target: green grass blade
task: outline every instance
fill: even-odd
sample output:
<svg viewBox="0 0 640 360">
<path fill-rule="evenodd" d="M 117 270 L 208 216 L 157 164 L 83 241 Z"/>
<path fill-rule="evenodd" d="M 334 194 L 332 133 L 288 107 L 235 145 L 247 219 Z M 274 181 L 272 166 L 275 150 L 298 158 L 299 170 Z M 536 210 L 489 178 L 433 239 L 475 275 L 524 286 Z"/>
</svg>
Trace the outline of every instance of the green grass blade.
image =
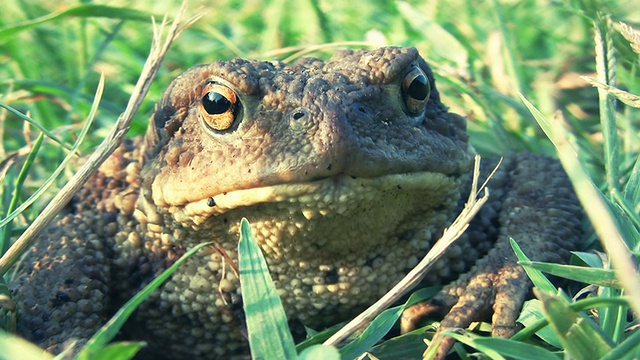
<svg viewBox="0 0 640 360">
<path fill-rule="evenodd" d="M 0 29 L 0 43 L 1 43 L 20 32 L 36 27 L 48 22 L 70 16 L 79 17 L 101 17 L 144 21 L 148 22 L 153 14 L 129 8 L 122 8 L 103 5 L 91 4 L 86 4 L 55 12 L 11 26 Z"/>
<path fill-rule="evenodd" d="M 556 118 L 553 124 L 543 115 L 525 98 L 521 94 L 521 99 L 530 110 L 534 117 L 557 148 L 559 158 L 574 187 L 577 195 L 598 236 L 610 259 L 616 259 L 613 263 L 617 276 L 626 291 L 631 295 L 630 305 L 636 312 L 640 312 L 640 283 L 636 266 L 631 260 L 628 247 L 622 235 L 617 222 L 612 215 L 610 208 L 610 203 L 605 201 L 587 173 L 584 167 L 577 156 L 576 151 L 570 142 L 571 135 L 566 131 L 564 119 L 560 116 Z"/>
<path fill-rule="evenodd" d="M 471 332 L 462 330 L 446 330 L 441 333 L 442 336 L 448 336 L 453 338 L 459 342 L 471 347 L 472 347 L 488 356 L 490 358 L 496 360 L 507 360 L 500 353 L 498 349 L 487 346 L 477 342 L 480 337 L 476 335 Z M 428 350 L 430 354 L 432 353 L 435 354 L 434 345 L 438 345 L 432 342 Z M 431 360 L 432 354 L 424 357 Z"/>
<path fill-rule="evenodd" d="M 94 356 L 91 360 L 128 360 L 133 358 L 136 354 L 145 344 L 144 342 L 117 342 L 119 343 L 110 344 L 104 347 L 99 353 Z"/>
<path fill-rule="evenodd" d="M 632 107 L 640 108 L 640 96 L 636 95 L 613 86 L 601 83 L 599 81 L 586 77 L 583 78 L 596 88 L 601 88 L 611 95 L 625 104 Z"/>
<path fill-rule="evenodd" d="M 372 347 L 387 334 L 402 314 L 405 307 L 404 305 L 388 309 L 379 314 L 366 328 L 360 336 L 342 348 L 340 350 L 341 358 L 348 359 L 356 358 Z"/>
<path fill-rule="evenodd" d="M 561 356 L 543 348 L 533 345 L 502 338 L 480 337 L 472 338 L 471 345 L 478 350 L 482 351 L 490 348 L 506 358 L 517 360 L 528 360 L 551 359 L 561 359 Z"/>
<path fill-rule="evenodd" d="M 321 344 L 328 339 L 335 333 L 344 326 L 344 322 L 329 327 L 321 331 L 317 332 L 311 329 L 307 329 L 307 338 L 296 345 L 296 349 L 299 354 L 301 354 L 303 350 L 314 345 Z"/>
<path fill-rule="evenodd" d="M 628 298 L 620 297 L 606 297 L 598 296 L 579 300 L 573 303 L 569 303 L 569 307 L 574 311 L 586 311 L 594 308 L 595 307 L 620 306 L 626 306 L 628 303 Z M 521 330 L 510 339 L 514 340 L 522 340 L 530 337 L 541 329 L 548 325 L 547 317 L 527 322 L 527 327 Z M 523 323 L 525 322 L 518 319 L 518 321 Z M 557 347 L 561 347 L 559 344 Z"/>
<path fill-rule="evenodd" d="M 517 47 L 516 40 L 513 29 L 509 29 L 506 24 L 503 6 L 502 2 L 495 0 L 491 1 L 494 12 L 494 16 L 496 17 L 501 35 L 505 43 L 505 53 L 504 57 L 505 65 L 509 73 L 513 89 L 517 93 L 523 92 L 523 86 L 524 80 L 517 56 L 519 52 Z"/>
<path fill-rule="evenodd" d="M 533 283 L 535 287 L 536 287 L 543 291 L 553 293 L 557 292 L 557 288 L 539 271 L 533 268 L 529 267 L 524 267 L 527 274 Z M 520 262 L 530 262 L 529 258 L 522 251 L 514 239 L 510 238 L 510 242 L 511 246 Z"/>
<path fill-rule="evenodd" d="M 44 134 L 55 142 L 68 150 L 73 149 L 63 141 L 49 131 L 36 121 L 24 114 L 10 106 L 1 102 L 0 103 L 0 107 L 6 109 L 14 115 L 27 122 L 39 130 Z"/>
<path fill-rule="evenodd" d="M 238 246 L 238 257 L 242 294 L 252 358 L 257 359 L 297 359 L 294 342 L 288 326 L 287 319 L 279 295 L 271 278 L 265 260 L 257 243 L 251 232 L 249 222 L 243 218 L 241 222 L 241 234 Z"/>
<path fill-rule="evenodd" d="M 631 172 L 628 180 L 623 190 L 623 196 L 628 202 L 631 206 L 625 208 L 625 213 L 629 214 L 632 218 L 636 226 L 640 228 L 640 220 L 638 220 L 638 214 L 640 211 L 640 156 L 637 157 Z M 618 203 L 627 203 L 619 200 Z"/>
<path fill-rule="evenodd" d="M 369 352 L 380 359 L 420 359 L 426 347 L 425 340 L 425 329 L 421 328 L 409 333 L 387 340 L 372 348 Z"/>
<path fill-rule="evenodd" d="M 561 348 L 562 345 L 557 336 L 548 325 L 544 316 L 541 302 L 537 299 L 533 299 L 525 302 L 517 322 L 522 324 L 525 328 L 512 337 L 512 340 L 522 340 L 527 339 L 535 333 L 539 337 L 549 344 L 557 348 Z M 526 333 L 525 330 L 529 330 Z"/>
<path fill-rule="evenodd" d="M 640 344 L 640 331 L 634 331 L 628 338 L 618 345 L 607 354 L 599 360 L 615 360 L 640 359 L 640 346 L 637 345 Z"/>
<path fill-rule="evenodd" d="M 597 254 L 589 252 L 578 252 L 576 251 L 571 253 L 576 256 L 579 260 L 583 262 L 587 265 L 594 268 L 602 268 L 604 267 L 603 258 Z"/>
<path fill-rule="evenodd" d="M 403 305 L 387 309 L 378 315 L 357 338 L 340 349 L 340 354 L 343 359 L 348 359 L 360 357 L 364 352 L 371 350 L 373 346 L 381 340 L 391 329 L 400 317 L 405 308 L 411 305 L 428 299 L 436 295 L 442 287 L 436 286 L 424 288 L 414 292 Z"/>
<path fill-rule="evenodd" d="M 12 196 L 7 208 L 3 210 L 5 214 L 9 214 L 14 211 L 20 198 L 21 191 L 25 180 L 39 150 L 45 135 L 40 133 L 33 145 L 16 179 L 15 185 L 13 185 L 13 189 Z M 0 255 L 5 253 L 9 246 L 12 228 L 12 222 L 7 222 L 4 226 L 0 227 Z"/>
<path fill-rule="evenodd" d="M 212 243 L 209 242 L 200 244 L 191 249 L 167 269 L 158 276 L 133 297 L 124 305 L 116 313 L 87 343 L 75 359 L 80 360 L 87 360 L 92 359 L 104 349 L 106 344 L 113 339 L 123 325 L 136 308 L 155 290 L 166 280 L 172 275 L 175 270 L 191 256 L 203 248 Z"/>
<path fill-rule="evenodd" d="M 281 25 L 283 17 L 285 17 L 287 12 L 286 1 L 282 0 L 275 0 L 269 2 L 268 6 L 264 9 L 265 17 L 265 28 L 261 35 L 261 45 L 260 52 L 263 53 L 267 51 L 278 47 L 279 34 L 281 30 Z"/>
<path fill-rule="evenodd" d="M 524 261 L 520 261 L 521 265 L 527 268 L 533 269 L 571 280 L 587 283 L 604 287 L 621 287 L 612 269 L 591 268 L 580 266 L 564 265 L 540 262 Z"/>
<path fill-rule="evenodd" d="M 619 188 L 619 158 L 618 131 L 616 122 L 615 103 L 611 94 L 603 88 L 597 87 L 599 103 L 601 128 L 603 137 L 605 168 L 606 172 L 606 179 L 610 192 Z M 609 86 L 615 86 L 615 60 L 612 36 L 612 28 L 611 19 L 607 16 L 599 16 L 597 20 L 594 24 L 595 32 L 595 43 L 596 65 L 597 78 L 600 83 Z"/>
</svg>

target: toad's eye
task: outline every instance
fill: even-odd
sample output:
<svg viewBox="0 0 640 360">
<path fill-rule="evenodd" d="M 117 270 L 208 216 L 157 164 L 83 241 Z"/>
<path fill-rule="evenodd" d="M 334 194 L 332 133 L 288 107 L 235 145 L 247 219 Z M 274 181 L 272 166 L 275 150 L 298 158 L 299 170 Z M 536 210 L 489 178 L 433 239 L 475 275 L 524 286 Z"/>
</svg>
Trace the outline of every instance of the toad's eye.
<svg viewBox="0 0 640 360">
<path fill-rule="evenodd" d="M 233 124 L 236 114 L 236 106 L 238 102 L 235 92 L 227 86 L 213 82 L 209 82 L 203 87 L 201 98 L 200 109 L 205 123 L 211 128 L 215 130 L 221 131 L 229 129 Z"/>
<path fill-rule="evenodd" d="M 430 95 L 431 90 L 429 80 L 423 70 L 418 67 L 415 67 L 405 75 L 402 84 L 402 95 L 406 106 L 407 112 L 411 115 L 418 115 L 422 113 Z"/>
</svg>

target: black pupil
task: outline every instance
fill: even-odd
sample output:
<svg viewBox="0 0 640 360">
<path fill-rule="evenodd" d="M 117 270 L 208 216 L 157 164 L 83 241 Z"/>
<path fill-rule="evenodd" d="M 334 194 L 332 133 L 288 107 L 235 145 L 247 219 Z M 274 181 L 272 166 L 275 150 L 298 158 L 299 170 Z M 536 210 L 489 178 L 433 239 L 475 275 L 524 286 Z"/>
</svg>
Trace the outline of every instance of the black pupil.
<svg viewBox="0 0 640 360">
<path fill-rule="evenodd" d="M 407 90 L 407 94 L 413 98 L 419 100 L 425 100 L 429 93 L 428 80 L 424 75 L 420 74 L 413 79 Z"/>
<path fill-rule="evenodd" d="M 232 104 L 226 97 L 219 93 L 214 91 L 210 91 L 203 97 L 202 102 L 204 107 L 208 114 L 213 115 L 219 114 L 223 114 L 231 108 Z"/>
</svg>

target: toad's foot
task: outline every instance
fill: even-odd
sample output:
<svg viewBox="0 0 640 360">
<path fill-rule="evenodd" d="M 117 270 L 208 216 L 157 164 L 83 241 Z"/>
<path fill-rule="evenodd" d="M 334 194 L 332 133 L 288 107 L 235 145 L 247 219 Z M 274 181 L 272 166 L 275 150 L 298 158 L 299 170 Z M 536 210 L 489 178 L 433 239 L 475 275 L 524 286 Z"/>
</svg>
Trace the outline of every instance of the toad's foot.
<svg viewBox="0 0 640 360">
<path fill-rule="evenodd" d="M 403 333 L 413 330 L 419 320 L 429 315 L 446 313 L 434 337 L 444 330 L 455 328 L 466 328 L 473 322 L 485 318 L 493 307 L 492 328 L 492 336 L 505 338 L 511 336 L 515 331 L 515 323 L 520 312 L 520 308 L 528 292 L 531 285 L 522 267 L 511 261 L 495 271 L 488 265 L 469 278 L 466 284 L 457 282 L 446 287 L 435 297 L 428 302 L 416 304 L 406 309 L 402 316 L 401 329 Z M 444 337 L 441 341 L 435 357 L 437 359 L 443 359 L 454 343 L 454 338 Z"/>
</svg>

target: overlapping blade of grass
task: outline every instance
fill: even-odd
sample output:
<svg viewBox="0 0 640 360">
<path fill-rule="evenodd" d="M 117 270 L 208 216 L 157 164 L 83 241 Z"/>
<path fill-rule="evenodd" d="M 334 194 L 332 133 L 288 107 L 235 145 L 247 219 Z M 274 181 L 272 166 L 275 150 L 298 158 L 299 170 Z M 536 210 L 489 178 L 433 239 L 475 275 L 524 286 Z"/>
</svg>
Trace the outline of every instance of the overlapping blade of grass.
<svg viewBox="0 0 640 360">
<path fill-rule="evenodd" d="M 620 163 L 618 131 L 615 108 L 614 98 L 604 89 L 598 87 L 598 94 L 601 126 L 603 138 L 604 160 L 609 196 L 611 199 L 613 193 L 619 189 L 619 177 Z M 615 86 L 616 81 L 615 64 L 616 61 L 612 36 L 613 29 L 609 16 L 599 16 L 594 24 L 595 32 L 595 43 L 596 65 L 597 80 L 602 84 L 611 86 Z"/>
<path fill-rule="evenodd" d="M 98 353 L 94 354 L 91 360 L 129 360 L 133 358 L 141 348 L 145 345 L 144 342 L 118 342 L 116 343 L 109 344 L 100 349 Z"/>
<path fill-rule="evenodd" d="M 151 13 L 124 7 L 123 8 L 91 4 L 78 5 L 61 3 L 57 6 L 34 2 L 28 4 L 14 0 L 8 0 L 2 9 L 7 17 L 0 16 L 0 52 L 10 54 L 12 61 L 7 69 L 11 76 L 0 78 L 0 85 L 11 84 L 25 93 L 15 101 L 20 106 L 27 107 L 31 115 L 42 125 L 53 129 L 60 124 L 69 124 L 75 116 L 82 118 L 88 111 L 93 88 L 99 75 L 94 67 L 97 59 L 101 58 L 106 45 L 110 43 L 124 21 L 129 20 L 143 21 L 148 24 L 151 18 Z M 118 115 L 121 107 L 114 104 L 113 94 L 115 89 L 111 86 L 111 94 L 106 102 L 102 104 L 102 109 L 108 109 L 112 112 L 106 121 Z M 127 97 L 129 92 L 116 92 L 120 99 Z M 126 83 L 127 72 L 121 72 L 122 81 Z M 37 42 L 36 46 L 23 46 L 23 44 Z M 105 35 L 100 37 L 95 36 L 96 31 Z M 136 76 L 135 72 L 129 72 L 131 78 Z M 121 20 L 110 22 L 105 19 Z M 45 154 L 49 159 L 53 154 Z M 114 82 L 115 75 L 109 79 Z"/>
<path fill-rule="evenodd" d="M 559 276 L 570 280 L 577 281 L 603 287 L 612 287 L 619 288 L 620 284 L 615 275 L 614 271 L 610 269 L 596 268 L 591 268 L 580 266 L 564 265 L 531 261 L 520 261 L 520 264 L 528 268 L 533 269 L 547 273 L 547 274 Z"/>
<path fill-rule="evenodd" d="M 259 247 L 251 232 L 250 226 L 247 220 L 243 218 L 241 222 L 241 234 L 238 246 L 238 262 L 245 314 L 251 354 L 254 359 L 296 359 L 297 355 L 292 336 L 288 326 L 287 319 L 279 295 L 271 278 L 265 260 Z"/>
<path fill-rule="evenodd" d="M 573 277 L 588 282 L 592 280 L 588 275 L 592 275 L 594 271 L 606 272 L 604 270 L 564 265 L 541 263 L 535 263 L 536 267 L 522 252 L 515 242 L 511 240 L 512 245 L 521 265 L 523 265 L 534 285 L 535 293 L 540 301 L 530 301 L 529 311 L 518 319 L 526 326 L 530 327 L 527 332 L 520 332 L 514 336 L 513 340 L 523 339 L 534 331 L 538 332 L 539 336 L 558 347 L 564 348 L 574 357 L 584 359 L 588 353 L 576 353 L 576 349 L 582 349 L 585 342 L 590 342 L 601 355 L 611 350 L 613 341 L 603 333 L 601 328 L 596 325 L 593 321 L 574 309 L 582 305 L 577 303 L 570 304 L 569 299 L 565 293 L 557 289 L 540 271 L 550 270 L 557 275 L 567 278 Z M 603 308 L 617 308 L 619 304 L 606 303 L 604 295 L 598 299 L 607 304 Z M 612 272 L 607 272 L 607 278 L 605 282 L 605 286 L 611 285 Z M 545 318 L 550 325 L 551 334 L 541 319 Z M 573 333 L 570 337 L 566 331 L 573 328 Z"/>
<path fill-rule="evenodd" d="M 556 292 L 557 288 L 539 271 L 525 266 L 525 270 L 527 274 L 531 280 L 534 286 L 538 288 L 542 291 L 549 292 Z M 530 261 L 526 255 L 517 244 L 516 240 L 510 238 L 510 244 L 514 252 L 520 263 L 524 261 Z"/>
<path fill-rule="evenodd" d="M 618 345 L 614 348 L 608 353 L 606 355 L 602 356 L 600 360 L 629 360 L 636 359 L 640 358 L 640 346 L 637 345 L 640 344 L 640 331 L 635 331 L 623 342 Z"/>
<path fill-rule="evenodd" d="M 566 130 L 562 128 L 563 119 L 556 117 L 553 124 L 530 103 L 523 96 L 523 100 L 543 129 L 551 130 L 548 134 L 558 149 L 559 157 L 573 184 L 577 194 L 584 208 L 610 257 L 615 258 L 614 269 L 617 265 L 616 273 L 626 289 L 630 290 L 632 295 L 639 300 L 632 303 L 635 309 L 640 310 L 640 281 L 635 270 L 635 266 L 630 262 L 631 258 L 617 224 L 603 198 L 594 186 L 583 167 L 576 157 L 576 152 L 570 144 Z"/>
<path fill-rule="evenodd" d="M 30 150 L 15 180 L 15 183 L 7 184 L 7 190 L 11 189 L 12 196 L 8 204 L 3 201 L 3 203 L 2 212 L 3 217 L 5 217 L 13 212 L 18 205 L 24 183 L 41 145 L 44 138 L 44 134 L 40 133 Z M 0 225 L 0 255 L 4 254 L 8 248 L 10 243 L 10 238 L 12 227 L 12 222 L 7 222 L 4 226 Z M 6 193 L 2 195 L 7 195 Z"/>
<path fill-rule="evenodd" d="M 340 349 L 341 358 L 346 359 L 358 358 L 365 352 L 370 350 L 376 344 L 386 336 L 401 316 L 404 309 L 411 305 L 434 296 L 438 291 L 440 287 L 432 287 L 419 290 L 412 294 L 404 304 L 387 309 L 383 311 L 378 315 L 372 321 L 358 337 Z M 390 356 L 390 354 L 385 355 Z"/>
<path fill-rule="evenodd" d="M 450 33 L 439 24 L 426 16 L 416 16 L 416 14 L 424 15 L 413 6 L 406 2 L 400 1 L 397 4 L 400 15 L 416 30 L 420 32 L 429 45 L 429 57 L 436 59 L 446 59 L 453 62 L 460 68 L 465 68 L 468 66 L 469 56 L 467 49 Z"/>
<path fill-rule="evenodd" d="M 541 302 L 536 299 L 532 299 L 525 302 L 517 322 L 523 325 L 525 327 L 514 335 L 510 340 L 523 341 L 530 341 L 534 338 L 534 334 L 542 340 L 548 346 L 560 349 L 562 348 L 562 344 L 551 328 L 547 326 L 548 324 L 544 316 Z"/>
<path fill-rule="evenodd" d="M 573 310 L 568 305 L 565 294 L 552 295 L 542 291 L 535 291 L 537 296 L 541 300 L 543 307 L 545 316 L 567 352 L 571 358 L 581 360 L 599 359 L 606 354 L 611 351 L 614 345 L 610 339 L 605 335 L 600 327 L 591 319 Z"/>
<path fill-rule="evenodd" d="M 459 341 L 480 351 L 491 359 L 500 359 L 504 360 L 508 359 L 525 360 L 554 359 L 561 359 L 563 357 L 541 347 L 525 343 L 512 341 L 508 339 L 485 337 L 480 337 L 468 331 L 459 332 L 451 331 L 444 331 L 443 334 L 454 338 Z"/>
<path fill-rule="evenodd" d="M 610 212 L 605 199 L 594 186 L 579 162 L 575 156 L 575 152 L 567 140 L 567 135 L 561 127 L 561 118 L 556 118 L 553 125 L 529 103 L 523 99 L 543 128 L 550 129 L 550 136 L 557 147 L 560 159 L 574 185 L 575 190 L 604 246 L 611 259 L 615 258 L 614 267 L 617 277 L 623 285 L 626 291 L 633 295 L 630 305 L 634 308 L 640 309 L 640 298 L 635 298 L 636 294 L 640 297 L 640 279 L 634 269 L 629 253 L 617 224 Z M 626 306 L 606 306 L 598 309 L 601 329 L 617 343 L 624 338 L 625 319 L 622 315 L 626 313 Z M 615 297 L 619 295 L 618 290 L 606 286 L 599 296 L 608 297 Z"/>
</svg>

